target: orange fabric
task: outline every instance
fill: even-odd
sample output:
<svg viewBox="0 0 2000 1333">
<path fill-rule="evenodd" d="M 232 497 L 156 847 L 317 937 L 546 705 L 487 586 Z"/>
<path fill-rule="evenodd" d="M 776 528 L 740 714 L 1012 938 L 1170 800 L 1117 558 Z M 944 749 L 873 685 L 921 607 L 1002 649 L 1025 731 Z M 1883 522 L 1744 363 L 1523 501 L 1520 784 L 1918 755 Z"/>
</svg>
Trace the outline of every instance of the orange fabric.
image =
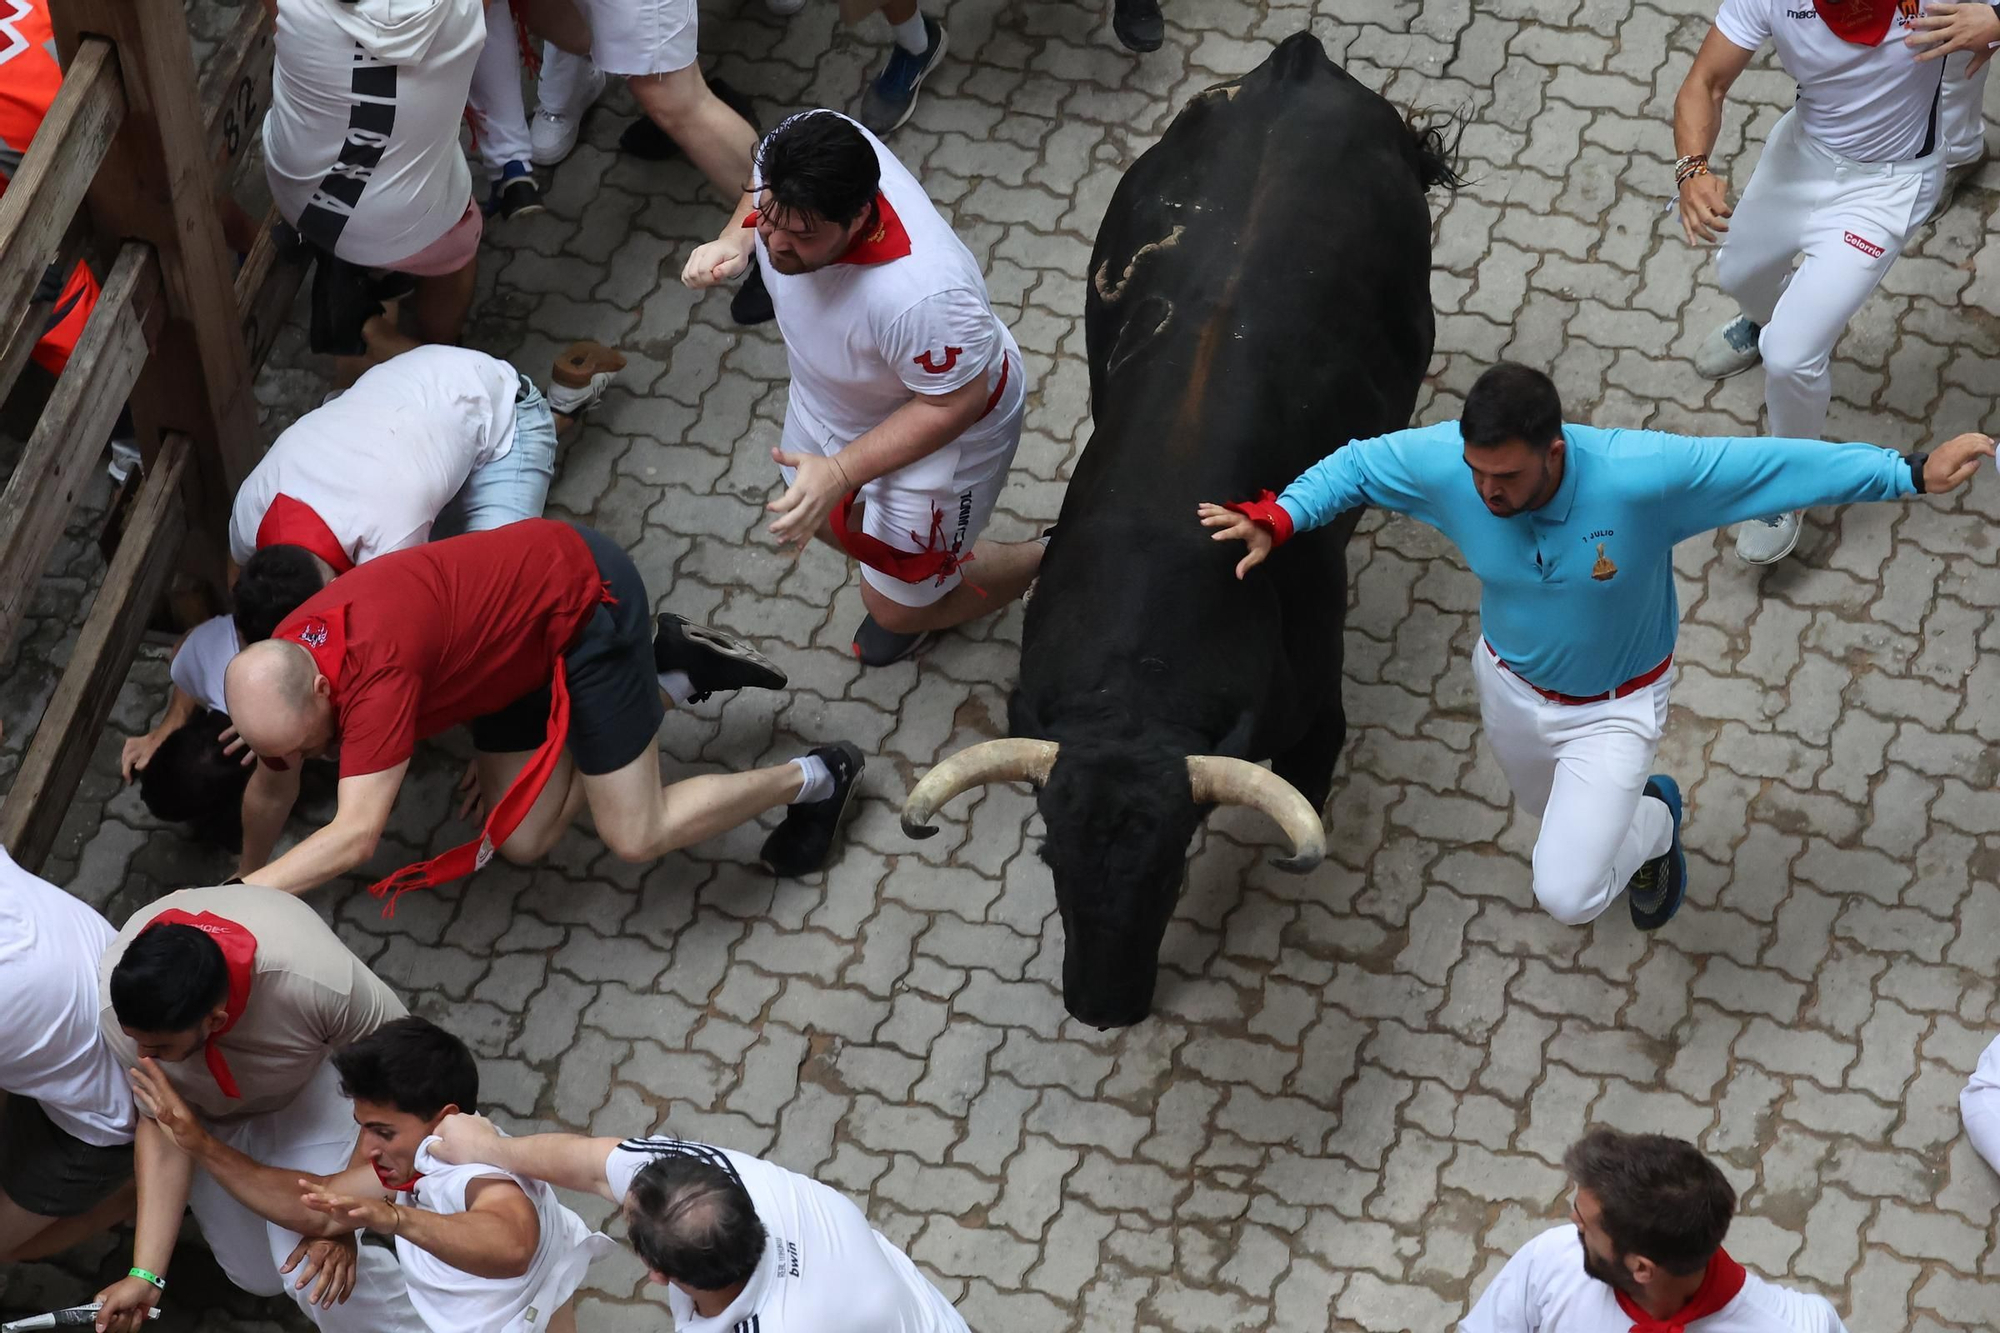
<svg viewBox="0 0 2000 1333">
<path fill-rule="evenodd" d="M 15 151 L 23 154 L 52 106 L 61 84 L 62 72 L 52 53 L 54 37 L 51 19 L 45 7 L 36 0 L 15 0 L 15 8 L 26 12 L 0 22 L 0 140 Z M 0 181 L 0 193 L 4 193 L 4 181 Z"/>
<path fill-rule="evenodd" d="M 31 360 L 51 373 L 61 375 L 74 352 L 100 291 L 99 284 L 87 266 L 79 260 L 73 270 L 53 310 L 50 325 L 31 353 Z"/>
</svg>

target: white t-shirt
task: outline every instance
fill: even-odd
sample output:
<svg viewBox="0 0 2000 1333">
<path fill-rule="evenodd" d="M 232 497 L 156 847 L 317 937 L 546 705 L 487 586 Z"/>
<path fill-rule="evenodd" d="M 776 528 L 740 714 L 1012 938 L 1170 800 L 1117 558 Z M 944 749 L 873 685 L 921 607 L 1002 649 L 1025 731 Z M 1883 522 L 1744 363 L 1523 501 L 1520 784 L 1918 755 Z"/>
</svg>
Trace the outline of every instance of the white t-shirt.
<svg viewBox="0 0 2000 1333">
<path fill-rule="evenodd" d="M 1459 1333 L 1625 1333 L 1634 1323 L 1618 1304 L 1612 1288 L 1584 1273 L 1582 1242 L 1574 1225 L 1565 1224 L 1546 1231 L 1521 1248 L 1506 1264 L 1459 1326 Z M 1748 1273 L 1743 1288 L 1722 1310 L 1687 1324 L 1687 1333 L 1847 1333 L 1832 1305 L 1822 1297 L 1789 1291 Z"/>
<path fill-rule="evenodd" d="M 521 376 L 509 363 L 471 349 L 426 344 L 370 369 L 339 397 L 306 414 L 280 435 L 235 495 L 230 526 L 231 556 L 240 566 L 255 553 L 258 530 L 274 498 L 282 493 L 311 507 L 329 527 L 355 564 L 427 541 L 434 520 L 474 472 L 510 451 Z"/>
<path fill-rule="evenodd" d="M 841 448 L 883 421 L 917 394 L 943 395 L 979 378 L 997 389 L 1004 364 L 1011 378 L 1022 374 L 1018 345 L 992 307 L 978 262 L 937 211 L 920 184 L 878 138 L 857 124 L 875 151 L 880 167 L 880 189 L 910 240 L 909 254 L 880 264 L 835 263 L 810 273 L 787 275 L 772 269 L 761 235 L 756 242 L 757 255 L 787 349 L 791 375 L 789 409 L 814 438 Z M 1013 434 L 974 426 L 961 438 L 974 449 L 959 461 L 965 473 L 1012 447 Z"/>
<path fill-rule="evenodd" d="M 1798 83 L 1797 109 L 1809 137 L 1837 154 L 1862 162 L 1904 161 L 1921 157 L 1927 139 L 1937 146 L 1932 128 L 1946 61 L 1919 63 L 1903 42 L 1911 20 L 1899 10 L 1881 44 L 1872 47 L 1843 40 L 1819 17 L 1812 0 L 1723 0 L 1715 23 L 1725 39 L 1750 52 L 1772 41 L 1784 70 Z"/>
<path fill-rule="evenodd" d="M 703 1158 L 734 1174 L 742 1182 L 768 1235 L 767 1252 L 742 1292 L 719 1316 L 699 1318 L 691 1298 L 674 1286 L 667 1289 L 677 1333 L 731 1333 L 739 1327 L 755 1333 L 967 1333 L 966 1323 L 947 1299 L 918 1272 L 910 1259 L 871 1227 L 857 1206 L 832 1188 L 755 1157 L 694 1142 L 656 1137 L 627 1140 L 607 1157 L 606 1174 L 614 1194 L 623 1198 L 639 1171 L 657 1156 L 679 1154 Z"/>
<path fill-rule="evenodd" d="M 526 1274 L 515 1278 L 483 1278 L 458 1270 L 399 1235 L 394 1243 L 414 1308 L 432 1333 L 535 1333 L 573 1295 L 593 1260 L 616 1249 L 615 1242 L 591 1229 L 557 1199 L 553 1189 L 545 1183 L 481 1164 L 449 1165 L 431 1155 L 434 1136 L 421 1144 L 414 1162 L 422 1177 L 413 1189 L 399 1194 L 398 1202 L 448 1216 L 465 1212 L 467 1188 L 477 1180 L 497 1177 L 517 1183 L 534 1207 L 539 1225 L 538 1246 Z"/>
<path fill-rule="evenodd" d="M 99 1027 L 98 960 L 117 935 L 108 921 L 82 901 L 20 868 L 0 848 L 0 997 L 4 997 L 6 1021 L 0 1024 L 0 1091 L 34 1100 L 57 1127 L 88 1144 L 106 1148 L 133 1141 L 134 1109 L 127 1076 L 102 1040 Z"/>
<path fill-rule="evenodd" d="M 427 248 L 461 219 L 471 200 L 471 175 L 459 143 L 459 125 L 486 30 L 482 0 L 279 0 L 271 103 L 263 131 L 267 178 L 280 212 L 306 239 L 354 264 L 378 267 L 393 265 Z"/>
<path fill-rule="evenodd" d="M 218 614 L 188 632 L 169 664 L 172 684 L 205 709 L 224 712 L 224 675 L 229 662 L 239 649 L 233 618 Z"/>
</svg>

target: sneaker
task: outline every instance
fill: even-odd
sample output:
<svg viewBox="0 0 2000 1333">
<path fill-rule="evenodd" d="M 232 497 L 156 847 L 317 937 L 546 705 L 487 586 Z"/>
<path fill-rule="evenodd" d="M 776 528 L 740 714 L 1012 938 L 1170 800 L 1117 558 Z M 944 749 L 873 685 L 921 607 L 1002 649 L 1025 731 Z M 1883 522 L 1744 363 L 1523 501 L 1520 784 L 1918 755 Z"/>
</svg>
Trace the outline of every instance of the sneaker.
<svg viewBox="0 0 2000 1333">
<path fill-rule="evenodd" d="M 1797 544 L 1801 533 L 1802 511 L 1794 511 L 1786 514 L 1751 520 L 1738 525 L 1736 532 L 1736 551 L 1739 558 L 1750 565 L 1765 565 L 1775 563 L 1791 553 Z"/>
<path fill-rule="evenodd" d="M 907 121 L 913 111 L 922 82 L 942 58 L 947 50 L 947 34 L 942 25 L 930 16 L 923 15 L 928 44 L 923 54 L 912 54 L 899 44 L 894 44 L 883 70 L 864 94 L 858 117 L 864 126 L 879 136 L 887 135 Z"/>
<path fill-rule="evenodd" d="M 618 372 L 627 364 L 625 356 L 617 350 L 591 340 L 574 342 L 558 356 L 552 369 L 547 398 L 553 411 L 572 417 L 578 416 L 599 402 Z"/>
<path fill-rule="evenodd" d="M 563 112 L 544 106 L 538 107 L 530 123 L 531 162 L 540 166 L 553 166 L 565 160 L 574 150 L 579 140 L 582 125 L 589 111 L 604 90 L 607 80 L 603 72 L 592 69 L 588 75 L 580 105 L 572 111 Z"/>
<path fill-rule="evenodd" d="M 1143 53 L 1160 49 L 1164 38 L 1164 20 L 1157 0 L 1114 0 L 1113 30 L 1121 44 L 1131 51 Z"/>
<path fill-rule="evenodd" d="M 1673 831 L 1669 851 L 1645 863 L 1626 885 L 1628 906 L 1633 924 L 1642 931 L 1655 931 L 1673 917 L 1684 901 L 1686 882 L 1686 861 L 1681 834 L 1683 806 L 1680 790 L 1672 777 L 1655 773 L 1646 783 L 1644 794 L 1665 803 L 1671 815 Z"/>
<path fill-rule="evenodd" d="M 834 778 L 834 794 L 820 801 L 790 806 L 782 823 L 767 837 L 760 852 L 760 861 L 771 873 L 782 878 L 797 878 L 822 870 L 829 858 L 840 827 L 849 811 L 866 760 L 854 744 L 844 741 L 816 748 L 809 752 L 826 763 Z"/>
<path fill-rule="evenodd" d="M 1947 167 L 1937 202 L 1924 221 L 1926 225 L 1937 222 L 1950 208 L 1965 185 L 1977 175 L 1986 162 L 1987 154 L 1983 142 L 1979 157 L 1969 162 Z"/>
<path fill-rule="evenodd" d="M 642 115 L 628 125 L 619 138 L 619 151 L 649 161 L 669 161 L 682 153 L 680 146 L 650 118 Z M 750 97 L 720 78 L 707 80 L 710 91 L 755 130 L 760 129 Z"/>
<path fill-rule="evenodd" d="M 761 267 L 753 255 L 741 284 L 732 297 L 730 307 L 732 319 L 737 325 L 746 327 L 768 322 L 775 317 L 774 306 L 761 273 Z"/>
<path fill-rule="evenodd" d="M 930 644 L 937 635 L 932 631 L 922 631 L 912 634 L 899 634 L 887 631 L 868 615 L 856 631 L 850 647 L 864 666 L 876 667 L 886 666 L 914 655 Z"/>
<path fill-rule="evenodd" d="M 488 217 L 506 221 L 544 211 L 544 204 L 539 186 L 532 175 L 528 163 L 519 161 L 507 164 L 494 184 L 483 210 Z"/>
<path fill-rule="evenodd" d="M 1746 371 L 1758 363 L 1761 356 L 1758 343 L 1760 326 L 1740 314 L 1710 334 L 1696 351 L 1694 362 L 1697 373 L 1712 379 L 1724 379 Z"/>
<path fill-rule="evenodd" d="M 671 613 L 662 613 L 656 618 L 655 659 L 657 672 L 686 671 L 695 690 L 688 702 L 699 702 L 714 691 L 750 688 L 779 689 L 788 683 L 787 674 L 739 637 L 692 622 Z"/>
</svg>

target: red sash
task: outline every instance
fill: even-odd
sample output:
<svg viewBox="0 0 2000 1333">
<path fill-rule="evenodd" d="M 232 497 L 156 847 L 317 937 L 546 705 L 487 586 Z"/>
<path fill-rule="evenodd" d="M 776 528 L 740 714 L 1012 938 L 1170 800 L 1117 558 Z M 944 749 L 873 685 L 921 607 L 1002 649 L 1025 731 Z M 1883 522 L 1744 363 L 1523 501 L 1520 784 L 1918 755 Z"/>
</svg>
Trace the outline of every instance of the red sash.
<svg viewBox="0 0 2000 1333">
<path fill-rule="evenodd" d="M 1899 8 L 1908 10 L 1913 18 L 1917 7 L 1915 0 L 1813 0 L 1819 16 L 1835 34 L 1847 42 L 1868 46 L 1878 46 L 1887 34 Z"/>
<path fill-rule="evenodd" d="M 845 252 L 832 262 L 837 264 L 872 265 L 887 262 L 910 255 L 912 248 L 910 238 L 898 215 L 886 197 L 878 191 L 874 201 L 879 222 L 873 231 L 857 237 Z M 757 228 L 761 219 L 761 212 L 753 209 L 740 224 L 745 228 Z"/>
<path fill-rule="evenodd" d="M 228 976 L 228 989 L 225 1004 L 225 1022 L 205 1041 L 205 1058 L 208 1069 L 220 1090 L 230 1099 L 240 1099 L 241 1094 L 219 1046 L 219 1039 L 233 1029 L 244 1011 L 252 984 L 257 941 L 245 927 L 207 912 L 191 914 L 180 909 L 168 909 L 158 914 L 144 929 L 174 924 L 190 926 L 210 936 L 222 952 Z"/>
<path fill-rule="evenodd" d="M 280 492 L 273 500 L 259 525 L 256 535 L 256 549 L 261 550 L 276 545 L 293 545 L 301 547 L 328 563 L 338 575 L 354 568 L 354 563 L 337 537 L 317 512 L 303 502 Z"/>
<path fill-rule="evenodd" d="M 1630 1333 L 1683 1333 L 1689 1324 L 1719 1312 L 1736 1298 L 1746 1280 L 1745 1269 L 1719 1248 L 1709 1261 L 1703 1282 L 1686 1304 L 1673 1314 L 1657 1320 L 1621 1291 L 1613 1290 L 1622 1311 L 1634 1320 Z"/>
<path fill-rule="evenodd" d="M 911 531 L 908 536 L 923 548 L 915 552 L 902 551 L 867 533 L 850 527 L 850 515 L 858 494 L 857 490 L 846 494 L 829 517 L 832 529 L 843 548 L 859 562 L 902 582 L 916 584 L 932 579 L 942 580 L 973 561 L 974 553 L 954 551 L 945 542 L 942 510 L 933 503 L 930 530 L 927 536 Z M 965 584 L 983 597 L 986 593 L 968 580 Z"/>
</svg>

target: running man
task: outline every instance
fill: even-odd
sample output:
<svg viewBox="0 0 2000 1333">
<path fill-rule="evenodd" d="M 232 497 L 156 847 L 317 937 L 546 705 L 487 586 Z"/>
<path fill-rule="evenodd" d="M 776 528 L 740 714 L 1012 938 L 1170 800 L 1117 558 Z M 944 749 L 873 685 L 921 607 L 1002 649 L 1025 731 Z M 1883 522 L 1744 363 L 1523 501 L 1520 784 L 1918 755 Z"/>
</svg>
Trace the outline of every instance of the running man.
<svg viewBox="0 0 2000 1333">
<path fill-rule="evenodd" d="M 1481 582 L 1480 639 L 1471 656 L 1486 738 L 1518 801 L 1542 822 L 1532 857 L 1534 896 L 1557 921 L 1578 926 L 1597 918 L 1623 891 L 1635 927 L 1655 931 L 1676 913 L 1685 893 L 1681 794 L 1673 778 L 1649 772 L 1668 714 L 1678 616 L 1672 561 L 1674 543 L 1761 512 L 1948 492 L 1969 480 L 1996 448 L 1986 435 L 1962 435 L 1925 454 L 1901 455 L 1869 444 L 1693 437 L 1566 424 L 1555 385 L 1538 370 L 1506 362 L 1484 372 L 1467 396 L 1461 419 L 1342 445 L 1272 499 L 1198 509 L 1215 538 L 1249 545 L 1236 571 L 1242 578 L 1286 539 L 1363 504 L 1418 518 L 1454 541 Z"/>
<path fill-rule="evenodd" d="M 1942 197 L 1946 164 L 1939 116 L 1948 62 L 1922 62 L 1904 43 L 1924 9 L 1924 0 L 1724 0 L 1675 101 L 1674 134 L 1681 221 L 1690 244 L 1719 241 L 1716 279 L 1742 312 L 1710 335 L 1696 352 L 1696 369 L 1721 379 L 1765 363 L 1768 429 L 1776 437 L 1810 439 L 1821 437 L 1831 396 L 1830 356 L 1844 329 Z M 1728 91 L 1767 41 L 1798 88 L 1798 102 L 1780 118 L 1735 209 L 1727 203 L 1728 182 L 1710 163 Z M 1799 538 L 1803 513 L 1795 509 L 1753 517 L 1736 532 L 1736 553 L 1747 563 L 1770 564 L 1791 553 Z"/>
<path fill-rule="evenodd" d="M 846 116 L 820 109 L 784 120 L 760 145 L 754 191 L 759 211 L 693 252 L 682 275 L 687 286 L 702 288 L 761 271 L 776 310 L 792 373 L 782 445 L 772 452 L 787 486 L 769 530 L 784 543 L 802 547 L 815 536 L 860 561 L 865 620 L 853 636 L 854 652 L 866 666 L 886 665 L 918 652 L 937 632 L 998 610 L 1024 593 L 1039 567 L 1044 543 L 978 541 L 1004 486 L 1019 441 L 1026 388 L 1019 346 L 992 307 L 979 266 L 914 178 L 876 137 Z"/>
</svg>

